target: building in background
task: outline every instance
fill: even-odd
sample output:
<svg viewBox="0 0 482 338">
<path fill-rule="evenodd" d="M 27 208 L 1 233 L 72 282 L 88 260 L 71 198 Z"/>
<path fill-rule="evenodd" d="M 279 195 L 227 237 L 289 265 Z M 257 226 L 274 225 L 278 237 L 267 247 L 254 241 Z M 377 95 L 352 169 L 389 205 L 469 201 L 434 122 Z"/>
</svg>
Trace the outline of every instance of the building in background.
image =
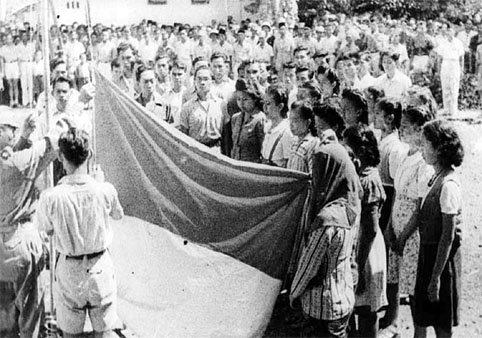
<svg viewBox="0 0 482 338">
<path fill-rule="evenodd" d="M 111 25 L 123 25 L 137 23 L 143 19 L 152 20 L 165 24 L 172 24 L 176 22 L 195 24 L 209 24 L 212 20 L 225 21 L 228 15 L 239 21 L 243 15 L 243 8 L 249 0 L 89 0 L 92 23 L 101 23 Z M 27 20 L 35 25 L 38 18 L 37 12 L 38 0 L 0 0 L 0 21 L 20 24 Z M 58 24 L 70 24 L 75 21 L 79 23 L 87 23 L 87 0 L 51 0 Z"/>
</svg>

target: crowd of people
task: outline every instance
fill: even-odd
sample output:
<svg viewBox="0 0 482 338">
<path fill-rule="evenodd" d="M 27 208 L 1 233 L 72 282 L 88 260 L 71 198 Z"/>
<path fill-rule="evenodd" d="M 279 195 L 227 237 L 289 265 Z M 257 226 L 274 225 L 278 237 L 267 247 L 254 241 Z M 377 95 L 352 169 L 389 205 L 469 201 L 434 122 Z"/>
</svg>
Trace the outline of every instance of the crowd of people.
<svg viewBox="0 0 482 338">
<path fill-rule="evenodd" d="M 223 154 L 237 160 L 260 163 L 312 174 L 312 195 L 307 219 L 298 230 L 285 284 L 293 314 L 290 324 L 301 329 L 303 336 L 332 337 L 394 337 L 398 335 L 400 296 L 410 304 L 416 337 L 425 337 L 428 326 L 433 326 L 438 337 L 448 337 L 459 322 L 460 280 L 460 239 L 462 196 L 455 168 L 463 162 L 463 147 L 454 127 L 436 116 L 457 116 L 460 79 L 463 72 L 478 74 L 482 91 L 482 23 L 478 23 L 477 32 L 469 19 L 461 25 L 437 21 L 393 20 L 379 15 L 353 17 L 326 15 L 309 23 L 232 21 L 195 27 L 186 24 L 160 25 L 150 20 L 122 28 L 97 24 L 91 28 L 78 24 L 55 26 L 50 30 L 52 87 L 42 89 L 42 55 L 37 34 L 27 22 L 23 30 L 5 29 L 0 50 L 8 97 L 3 100 L 11 106 L 37 106 L 41 122 L 28 118 L 16 143 L 17 123 L 4 118 L 0 122 L 2 188 L 13 193 L 3 195 L 0 205 L 1 271 L 2 303 L 10 316 L 0 320 L 0 332 L 17 329 L 29 338 L 41 319 L 38 273 L 42 268 L 38 233 L 32 238 L 32 227 L 53 233 L 60 258 L 57 263 L 56 301 L 59 326 L 67 334 L 81 334 L 87 308 L 95 331 L 106 332 L 115 327 L 115 284 L 99 277 L 99 269 L 112 276 L 112 263 L 106 251 L 113 237 L 106 215 L 122 218 L 122 209 L 111 184 L 98 185 L 87 174 L 86 162 L 89 156 L 90 102 L 95 94 L 93 85 L 95 68 L 162 123 L 167 123 L 207 147 L 210 152 Z M 61 153 L 54 166 L 54 187 L 41 195 L 35 226 L 33 222 L 39 177 L 47 162 L 53 161 L 57 143 Z M 433 77 L 440 78 L 444 112 L 440 113 L 427 84 Z M 10 257 L 21 256 L 29 271 L 19 272 Z M 78 289 L 78 280 L 90 282 L 96 297 L 86 296 L 92 290 Z M 53 116 L 49 126 L 43 119 L 47 101 Z M 35 243 L 20 250 L 8 246 L 18 242 Z M 96 231 L 81 223 L 96 219 Z M 380 311 L 386 312 L 379 322 Z"/>
</svg>

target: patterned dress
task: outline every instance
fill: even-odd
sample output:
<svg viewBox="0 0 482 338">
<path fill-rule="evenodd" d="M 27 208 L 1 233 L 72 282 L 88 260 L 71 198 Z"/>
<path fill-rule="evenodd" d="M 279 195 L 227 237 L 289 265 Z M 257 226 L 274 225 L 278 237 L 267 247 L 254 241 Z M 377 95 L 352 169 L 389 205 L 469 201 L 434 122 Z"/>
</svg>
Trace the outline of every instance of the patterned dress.
<svg viewBox="0 0 482 338">
<path fill-rule="evenodd" d="M 388 304 L 386 296 L 386 282 L 387 278 L 386 263 L 386 255 L 384 239 L 380 227 L 376 228 L 376 235 L 365 266 L 364 268 L 365 288 L 364 292 L 356 295 L 355 307 L 365 306 L 369 306 L 372 313 L 376 312 L 382 307 Z M 366 210 L 373 204 L 377 204 L 380 212 L 383 203 L 385 199 L 385 194 L 378 170 L 372 167 L 366 169 L 361 173 L 360 178 L 361 184 L 363 188 L 362 211 L 360 230 L 362 231 L 365 225 L 364 222 L 365 217 L 363 215 Z"/>
<path fill-rule="evenodd" d="M 415 154 L 407 156 L 402 162 L 396 173 L 394 181 L 395 193 L 395 197 L 392 212 L 392 227 L 396 237 L 399 236 L 408 224 L 411 217 L 416 210 L 418 205 L 418 200 L 424 197 L 428 187 L 428 182 L 433 172 L 433 168 L 425 163 L 420 152 L 416 152 Z M 406 294 L 413 295 L 417 270 L 417 265 L 420 239 L 418 230 L 406 241 L 403 256 L 400 256 L 390 249 L 389 252 L 388 277 L 388 283 L 395 284 L 399 283 L 399 290 L 401 294 Z"/>
</svg>

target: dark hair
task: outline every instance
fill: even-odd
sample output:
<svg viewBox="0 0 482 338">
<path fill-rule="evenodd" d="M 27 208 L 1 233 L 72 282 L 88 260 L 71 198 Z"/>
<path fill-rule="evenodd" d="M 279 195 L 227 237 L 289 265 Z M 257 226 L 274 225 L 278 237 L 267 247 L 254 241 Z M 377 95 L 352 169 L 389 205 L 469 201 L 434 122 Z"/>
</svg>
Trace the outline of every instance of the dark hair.
<svg viewBox="0 0 482 338">
<path fill-rule="evenodd" d="M 437 159 L 440 165 L 445 168 L 449 168 L 453 166 L 457 167 L 462 164 L 464 156 L 464 149 L 460 138 L 453 125 L 447 122 L 439 120 L 434 120 L 425 124 L 422 131 L 424 136 L 431 144 L 437 152 Z"/>
<path fill-rule="evenodd" d="M 60 65 L 62 64 L 66 64 L 66 61 L 64 59 L 60 58 L 56 58 L 51 61 L 51 71 L 52 71 Z"/>
<path fill-rule="evenodd" d="M 294 62 L 290 61 L 283 64 L 283 69 L 296 69 L 296 66 Z"/>
<path fill-rule="evenodd" d="M 236 81 L 235 88 L 236 91 L 244 92 L 250 95 L 250 96 L 255 102 L 256 107 L 260 110 L 263 110 L 263 103 L 264 105 L 263 96 L 263 92 L 262 88 L 257 81 L 250 81 L 246 79 L 241 79 L 241 78 Z"/>
<path fill-rule="evenodd" d="M 437 104 L 429 87 L 411 86 L 408 91 L 407 106 L 416 107 L 420 106 L 424 106 L 427 110 L 430 115 L 431 119 L 434 119 L 437 115 Z"/>
<path fill-rule="evenodd" d="M 119 59 L 117 58 L 116 58 L 112 60 L 111 65 L 111 70 L 115 69 L 113 68 L 117 68 L 121 67 L 121 64 Z"/>
<path fill-rule="evenodd" d="M 125 50 L 131 49 L 133 51 L 134 55 L 136 51 L 133 46 L 129 43 L 125 42 L 122 42 L 118 45 L 117 50 L 117 55 L 118 55 L 122 52 L 127 51 Z"/>
<path fill-rule="evenodd" d="M 85 162 L 88 158 L 90 153 L 89 138 L 88 133 L 82 129 L 78 129 L 71 127 L 66 132 L 62 133 L 58 141 L 59 151 L 65 158 L 69 162 L 78 167 Z"/>
<path fill-rule="evenodd" d="M 426 123 L 432 120 L 431 114 L 430 114 L 425 106 L 420 106 L 418 107 L 408 107 L 407 109 L 403 110 L 402 115 L 406 117 L 410 122 L 410 123 L 419 127 L 421 127 Z"/>
<path fill-rule="evenodd" d="M 357 110 L 357 121 L 368 125 L 369 121 L 368 120 L 368 109 L 367 102 L 362 92 L 356 89 L 345 88 L 342 93 L 342 98 L 347 100 L 352 103 Z"/>
<path fill-rule="evenodd" d="M 304 51 L 306 51 L 309 56 L 310 52 L 308 48 L 304 46 L 300 46 L 298 47 L 294 50 L 293 55 L 294 55 L 299 52 Z"/>
<path fill-rule="evenodd" d="M 341 82 L 338 76 L 334 70 L 330 69 L 329 69 L 322 73 L 323 77 L 324 75 L 328 81 L 333 85 L 334 85 L 333 90 L 333 94 L 335 95 L 339 95 Z"/>
<path fill-rule="evenodd" d="M 146 71 L 154 71 L 152 67 L 144 63 L 141 63 L 136 69 L 136 81 L 139 82 L 141 77 L 142 73 Z"/>
<path fill-rule="evenodd" d="M 372 98 L 376 103 L 380 98 L 385 97 L 385 92 L 381 87 L 373 86 L 369 86 L 369 87 L 365 89 L 365 94 L 366 96 L 371 95 Z"/>
<path fill-rule="evenodd" d="M 213 53 L 210 59 L 211 64 L 215 59 L 222 58 L 225 63 L 229 62 L 228 61 L 228 58 L 226 54 L 224 53 L 218 52 L 214 52 L 216 53 Z"/>
<path fill-rule="evenodd" d="M 282 118 L 286 118 L 289 110 L 288 103 L 288 90 L 285 86 L 279 85 L 272 85 L 268 87 L 267 94 L 273 97 L 274 100 L 277 105 L 283 104 L 283 107 L 281 111 L 280 110 L 280 115 Z"/>
<path fill-rule="evenodd" d="M 301 89 L 307 89 L 311 98 L 317 101 L 320 101 L 322 97 L 321 90 L 319 85 L 316 81 L 312 80 L 305 82 L 301 87 Z"/>
<path fill-rule="evenodd" d="M 181 62 L 176 62 L 172 65 L 171 70 L 175 68 L 182 70 L 185 72 L 187 72 L 187 65 L 185 63 Z"/>
<path fill-rule="evenodd" d="M 343 132 L 345 129 L 345 122 L 343 117 L 341 108 L 337 99 L 329 99 L 319 105 L 314 105 L 313 110 L 314 115 L 324 120 L 335 132 L 338 138 L 342 140 Z"/>
<path fill-rule="evenodd" d="M 52 84 L 52 88 L 55 88 L 56 84 L 59 83 L 67 83 L 71 89 L 72 88 L 73 88 L 74 83 L 73 82 L 70 78 L 65 76 L 60 75 L 56 77 L 53 80 Z"/>
<path fill-rule="evenodd" d="M 381 110 L 383 113 L 384 117 L 393 115 L 394 118 L 392 124 L 395 128 L 399 129 L 400 127 L 402 112 L 403 109 L 402 104 L 400 101 L 394 98 L 384 98 L 379 101 L 376 104 L 377 109 Z"/>
<path fill-rule="evenodd" d="M 155 63 L 157 63 L 158 60 L 164 59 L 168 59 L 168 60 L 170 59 L 168 55 L 164 52 L 160 52 L 160 53 L 156 55 L 155 59 Z"/>
<path fill-rule="evenodd" d="M 317 136 L 317 132 L 316 130 L 314 116 L 313 112 L 313 108 L 309 105 L 302 101 L 296 101 L 292 103 L 291 107 L 291 111 L 298 111 L 301 118 L 302 119 L 306 121 L 306 120 L 310 120 L 310 123 L 308 128 L 311 133 L 313 136 Z"/>
<path fill-rule="evenodd" d="M 352 149 L 356 156 L 362 163 L 363 166 L 376 167 L 380 162 L 380 154 L 376 138 L 372 130 L 367 126 L 359 124 L 355 126 L 352 126 L 345 130 L 343 137 L 344 142 Z"/>
<path fill-rule="evenodd" d="M 384 57 L 388 57 L 394 61 L 396 64 L 400 58 L 400 53 L 394 52 L 389 52 L 385 51 L 380 54 L 380 62 L 379 66 L 381 70 L 385 71 L 384 67 L 383 66 L 383 59 Z"/>
<path fill-rule="evenodd" d="M 192 66 L 194 67 L 196 63 L 197 63 L 201 61 L 209 61 L 203 56 L 199 56 L 195 58 L 194 59 L 192 62 Z"/>
<path fill-rule="evenodd" d="M 308 76 L 310 80 L 312 79 L 314 74 L 313 75 L 313 71 L 310 68 L 306 67 L 297 67 L 295 73 L 297 74 L 303 72 L 308 72 Z"/>
<path fill-rule="evenodd" d="M 194 74 L 194 78 L 196 78 L 198 72 L 202 70 L 208 70 L 211 74 L 212 77 L 212 71 L 210 67 L 206 65 L 202 65 L 198 67 L 195 70 Z"/>
</svg>

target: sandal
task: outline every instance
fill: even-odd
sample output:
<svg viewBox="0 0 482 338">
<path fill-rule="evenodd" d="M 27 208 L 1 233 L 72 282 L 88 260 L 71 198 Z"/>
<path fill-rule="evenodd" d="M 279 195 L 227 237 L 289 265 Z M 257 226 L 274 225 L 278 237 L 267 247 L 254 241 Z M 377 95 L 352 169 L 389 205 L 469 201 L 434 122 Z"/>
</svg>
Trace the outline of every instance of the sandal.
<svg viewBox="0 0 482 338">
<path fill-rule="evenodd" d="M 399 338 L 401 337 L 399 327 L 394 325 L 391 325 L 379 331 L 378 336 L 378 338 Z"/>
</svg>

